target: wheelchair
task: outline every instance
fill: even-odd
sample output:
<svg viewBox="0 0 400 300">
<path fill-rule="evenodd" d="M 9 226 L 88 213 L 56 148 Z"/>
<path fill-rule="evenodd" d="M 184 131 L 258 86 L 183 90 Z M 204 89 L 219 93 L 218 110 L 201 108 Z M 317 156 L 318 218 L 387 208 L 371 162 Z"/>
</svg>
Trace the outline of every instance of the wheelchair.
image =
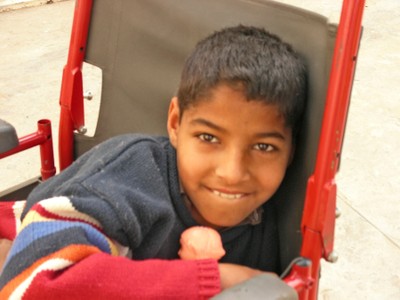
<svg viewBox="0 0 400 300">
<path fill-rule="evenodd" d="M 60 100 L 59 147 L 59 161 L 60 171 L 66 168 L 79 156 L 104 140 L 119 134 L 136 132 L 152 134 L 165 134 L 166 114 L 170 98 L 174 94 L 184 60 L 197 41 L 220 28 L 240 24 L 263 27 L 289 43 L 305 58 L 308 69 L 308 94 L 307 105 L 294 162 L 290 167 L 282 185 L 274 197 L 277 204 L 280 250 L 281 278 L 259 277 L 218 295 L 214 299 L 316 299 L 320 272 L 320 259 L 335 262 L 334 233 L 336 210 L 336 191 L 335 176 L 339 169 L 341 149 L 343 141 L 354 73 L 362 30 L 361 24 L 365 0 L 344 0 L 339 25 L 331 24 L 325 16 L 277 2 L 265 0 L 184 0 L 147 0 L 85 0 L 76 2 L 68 59 L 63 72 Z M 1 193 L 0 238 L 12 240 L 17 232 L 18 222 L 10 224 L 7 220 L 13 220 L 23 206 L 24 200 L 34 187 L 55 174 L 51 125 L 48 120 L 39 120 L 37 131 L 29 135 L 18 138 L 12 125 L 0 120 L 0 159 L 36 146 L 40 147 L 42 167 L 40 176 Z M 85 135 L 84 96 L 82 66 L 84 62 L 101 68 L 101 102 L 95 134 L 91 136 Z"/>
</svg>

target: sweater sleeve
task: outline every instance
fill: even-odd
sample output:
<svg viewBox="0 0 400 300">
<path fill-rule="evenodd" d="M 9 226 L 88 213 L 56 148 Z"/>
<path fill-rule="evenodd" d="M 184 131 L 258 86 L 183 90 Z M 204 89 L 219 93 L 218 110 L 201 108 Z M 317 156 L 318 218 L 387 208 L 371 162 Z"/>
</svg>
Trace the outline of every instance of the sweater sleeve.
<svg viewBox="0 0 400 300">
<path fill-rule="evenodd" d="M 175 221 L 168 203 L 168 185 L 163 175 L 165 160 L 161 151 L 155 142 L 150 139 L 121 137 L 106 143 L 83 156 L 69 168 L 58 175 L 42 184 L 29 196 L 20 229 L 0 276 L 0 299 L 119 299 L 201 299 L 211 297 L 220 291 L 220 282 L 217 262 L 213 260 L 204 260 L 192 261 L 154 259 L 164 238 L 168 237 L 170 228 Z M 132 250 L 134 260 L 123 257 L 128 251 Z"/>
<path fill-rule="evenodd" d="M 0 278 L 0 299 L 7 299 L 117 299 L 206 299 L 220 292 L 218 267 L 217 262 L 213 260 L 186 261 L 178 260 L 159 260 L 153 259 L 138 261 L 119 256 L 122 247 L 106 236 L 98 222 L 91 217 L 75 210 L 67 197 L 41 201 L 32 207 L 23 221 L 21 231 L 18 235 L 8 256 Z"/>
</svg>

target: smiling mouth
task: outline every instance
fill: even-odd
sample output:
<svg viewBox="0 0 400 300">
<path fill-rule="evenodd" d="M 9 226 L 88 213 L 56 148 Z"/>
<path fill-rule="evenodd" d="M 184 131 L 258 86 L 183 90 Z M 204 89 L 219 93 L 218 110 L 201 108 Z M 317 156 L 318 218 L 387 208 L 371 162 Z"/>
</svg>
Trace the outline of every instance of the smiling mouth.
<svg viewBox="0 0 400 300">
<path fill-rule="evenodd" d="M 235 193 L 229 194 L 220 192 L 216 190 L 212 190 L 213 194 L 214 194 L 222 198 L 232 200 L 241 198 L 246 194 L 242 193 L 238 193 L 234 194 Z"/>
</svg>

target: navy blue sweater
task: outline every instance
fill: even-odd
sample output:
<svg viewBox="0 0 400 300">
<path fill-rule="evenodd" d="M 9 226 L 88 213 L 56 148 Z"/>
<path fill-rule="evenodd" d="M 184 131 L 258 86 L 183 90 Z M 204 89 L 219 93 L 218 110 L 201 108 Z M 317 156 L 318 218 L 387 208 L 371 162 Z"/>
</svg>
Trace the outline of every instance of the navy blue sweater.
<svg viewBox="0 0 400 300">
<path fill-rule="evenodd" d="M 123 135 L 111 139 L 97 146 L 83 155 L 73 164 L 61 173 L 38 186 L 29 196 L 24 214 L 38 201 L 57 196 L 67 196 L 77 210 L 91 216 L 99 222 L 106 235 L 132 251 L 134 259 L 139 260 L 151 258 L 170 259 L 178 258 L 179 241 L 182 231 L 189 227 L 198 225 L 191 216 L 181 196 L 175 150 L 166 137 L 153 137 L 141 135 Z M 220 231 L 226 254 L 220 261 L 240 264 L 268 271 L 278 271 L 278 240 L 273 203 L 267 202 L 264 206 L 262 223 L 255 225 L 242 225 Z"/>
</svg>

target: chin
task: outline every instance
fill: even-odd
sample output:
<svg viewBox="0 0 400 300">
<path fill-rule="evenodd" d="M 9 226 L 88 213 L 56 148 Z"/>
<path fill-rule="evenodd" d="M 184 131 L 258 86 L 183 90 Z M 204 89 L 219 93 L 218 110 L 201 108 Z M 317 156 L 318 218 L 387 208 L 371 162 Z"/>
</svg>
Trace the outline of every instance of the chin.
<svg viewBox="0 0 400 300">
<path fill-rule="evenodd" d="M 225 221 L 221 222 L 221 219 L 223 219 L 222 217 L 215 222 L 209 221 L 206 222 L 209 223 L 204 226 L 208 226 L 218 230 L 218 229 L 234 227 L 238 225 L 243 222 L 244 219 L 228 221 Z"/>
</svg>

